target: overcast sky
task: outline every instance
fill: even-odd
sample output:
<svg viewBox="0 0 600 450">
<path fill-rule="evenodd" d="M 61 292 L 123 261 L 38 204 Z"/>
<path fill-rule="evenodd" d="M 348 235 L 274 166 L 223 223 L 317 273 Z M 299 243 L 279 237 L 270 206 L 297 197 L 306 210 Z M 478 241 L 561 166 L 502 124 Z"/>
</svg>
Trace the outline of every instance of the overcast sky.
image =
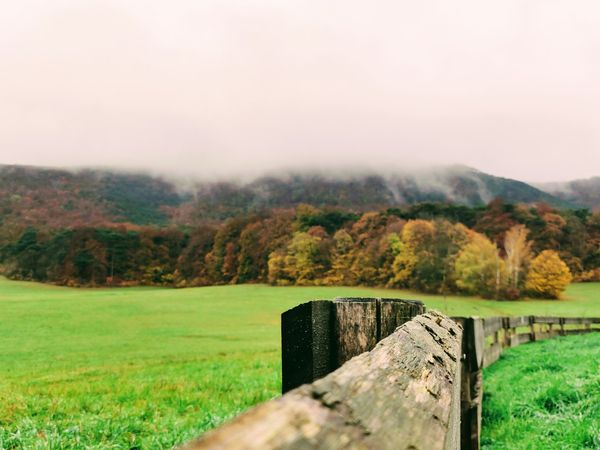
<svg viewBox="0 0 600 450">
<path fill-rule="evenodd" d="M 428 164 L 463 163 L 494 174 L 534 181 L 562 180 L 600 175 L 600 3 L 596 0 L 383 0 L 377 1 L 335 0 L 22 0 L 1 2 L 0 11 L 0 163 L 73 166 L 94 165 L 141 168 L 209 176 L 260 172 L 280 167 L 365 168 L 392 168 Z"/>
</svg>

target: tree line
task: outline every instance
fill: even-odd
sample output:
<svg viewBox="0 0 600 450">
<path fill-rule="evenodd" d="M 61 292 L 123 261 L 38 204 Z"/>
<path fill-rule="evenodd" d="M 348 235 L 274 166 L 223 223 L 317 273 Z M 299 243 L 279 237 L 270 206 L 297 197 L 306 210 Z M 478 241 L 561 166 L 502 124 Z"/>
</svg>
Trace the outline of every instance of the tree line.
<svg viewBox="0 0 600 450">
<path fill-rule="evenodd" d="M 263 282 L 279 285 L 355 285 L 400 287 L 433 293 L 463 292 L 493 298 L 517 299 L 526 294 L 557 298 L 572 278 L 582 281 L 600 280 L 600 213 L 593 214 L 586 210 L 558 210 L 542 204 L 535 207 L 509 204 L 497 199 L 486 206 L 473 208 L 446 204 L 424 203 L 405 208 L 363 213 L 301 205 L 293 209 L 277 209 L 235 217 L 223 223 L 206 223 L 193 227 L 165 228 L 126 226 L 98 228 L 80 227 L 57 230 L 28 227 L 15 241 L 3 246 L 0 252 L 3 273 L 10 278 L 41 281 L 69 285 L 162 285 L 180 287 L 240 283 Z"/>
</svg>

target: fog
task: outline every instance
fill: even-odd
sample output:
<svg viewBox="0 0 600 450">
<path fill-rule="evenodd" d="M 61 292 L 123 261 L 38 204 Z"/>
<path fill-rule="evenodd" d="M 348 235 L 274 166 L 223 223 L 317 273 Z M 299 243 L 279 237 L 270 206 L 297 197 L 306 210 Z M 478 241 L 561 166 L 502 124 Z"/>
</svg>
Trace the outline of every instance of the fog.
<svg viewBox="0 0 600 450">
<path fill-rule="evenodd" d="M 318 169 L 325 172 L 391 171 L 431 165 L 465 164 L 493 174 L 533 181 L 556 181 L 600 175 L 600 3 L 590 0 L 534 0 L 378 1 L 342 1 L 174 0 L 169 2 L 150 0 L 24 0 L 3 3 L 0 15 L 0 163 L 60 166 L 97 166 L 141 169 L 185 177 L 251 176 L 280 169 Z"/>
</svg>

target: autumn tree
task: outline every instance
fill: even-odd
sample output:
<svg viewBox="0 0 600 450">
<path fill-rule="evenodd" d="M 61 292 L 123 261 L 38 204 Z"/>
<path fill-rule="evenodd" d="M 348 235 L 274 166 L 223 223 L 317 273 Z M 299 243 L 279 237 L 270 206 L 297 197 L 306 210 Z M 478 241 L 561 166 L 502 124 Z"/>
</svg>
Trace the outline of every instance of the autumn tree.
<svg viewBox="0 0 600 450">
<path fill-rule="evenodd" d="M 238 258 L 237 281 L 241 283 L 258 280 L 264 265 L 263 256 L 265 251 L 263 242 L 261 238 L 262 225 L 261 222 L 254 222 L 246 226 L 240 235 L 239 244 L 240 249 Z"/>
<path fill-rule="evenodd" d="M 289 277 L 286 268 L 286 256 L 284 251 L 278 250 L 280 251 L 275 251 L 270 254 L 268 260 L 268 280 L 269 284 L 276 285 L 287 285 L 291 284 L 295 281 Z"/>
<path fill-rule="evenodd" d="M 559 298 L 561 294 L 572 280 L 572 276 L 568 267 L 555 251 L 549 250 L 545 250 L 532 260 L 526 280 L 525 287 L 528 292 L 534 296 L 553 298 Z"/>
<path fill-rule="evenodd" d="M 433 265 L 431 275 L 431 291 L 441 293 L 451 292 L 456 290 L 454 274 L 454 265 L 460 251 L 469 241 L 471 233 L 463 224 L 453 224 L 446 220 L 436 220 L 434 223 L 433 256 Z"/>
<path fill-rule="evenodd" d="M 240 250 L 238 274 L 238 282 L 261 281 L 267 281 L 269 270 L 268 265 L 269 257 L 272 253 L 286 248 L 292 234 L 293 212 L 288 210 L 276 210 L 271 212 L 268 216 L 247 226 L 240 236 Z"/>
<path fill-rule="evenodd" d="M 349 233 L 353 236 L 354 245 L 351 272 L 356 284 L 365 285 L 372 285 L 377 283 L 381 263 L 378 252 L 379 248 L 379 240 L 381 239 L 383 231 L 388 223 L 389 219 L 385 214 L 374 212 L 366 212 L 353 225 Z"/>
<path fill-rule="evenodd" d="M 285 271 L 289 279 L 300 285 L 313 284 L 321 279 L 328 268 L 329 264 L 329 258 L 326 240 L 326 233 L 321 227 L 315 227 L 305 232 L 296 232 L 288 246 L 284 262 Z"/>
<path fill-rule="evenodd" d="M 399 242 L 394 244 L 395 250 L 397 255 L 393 263 L 394 277 L 393 282 L 399 285 L 428 292 L 448 292 L 453 290 L 454 282 L 453 277 L 454 261 L 463 245 L 467 242 L 469 233 L 467 228 L 460 224 L 453 224 L 445 220 L 437 220 L 433 222 L 421 220 L 414 220 L 407 223 L 402 230 Z"/>
<path fill-rule="evenodd" d="M 506 278 L 505 262 L 500 258 L 497 246 L 486 237 L 480 234 L 474 234 L 470 242 L 461 250 L 455 263 L 455 273 L 457 286 L 466 293 L 477 295 L 488 298 L 498 297 Z"/>
<path fill-rule="evenodd" d="M 214 237 L 216 232 L 215 228 L 207 225 L 197 227 L 191 231 L 185 246 L 182 251 L 177 260 L 177 268 L 175 274 L 176 282 L 178 287 L 191 286 L 202 286 L 210 283 L 205 260 L 206 255 L 210 252 L 214 242 Z"/>
<path fill-rule="evenodd" d="M 396 248 L 397 255 L 393 264 L 394 278 L 393 282 L 397 285 L 403 287 L 413 287 L 416 282 L 415 275 L 415 271 L 419 262 L 422 266 L 427 264 L 427 260 L 432 256 L 428 250 L 433 239 L 434 227 L 431 222 L 423 220 L 414 220 L 408 222 L 404 227 L 401 234 L 400 240 Z"/>
<path fill-rule="evenodd" d="M 476 231 L 483 234 L 489 238 L 499 246 L 502 245 L 503 239 L 505 234 L 516 222 L 514 215 L 516 206 L 505 202 L 501 198 L 496 198 L 489 203 L 484 211 L 479 217 L 473 228 Z"/>
<path fill-rule="evenodd" d="M 324 283 L 330 285 L 352 285 L 356 282 L 351 269 L 352 268 L 353 256 L 352 251 L 354 247 L 354 242 L 351 235 L 345 229 L 340 229 L 333 235 L 333 244 L 331 254 L 331 268 L 324 279 Z"/>
<path fill-rule="evenodd" d="M 380 256 L 380 263 L 378 272 L 380 283 L 389 287 L 394 285 L 394 279 L 395 275 L 394 268 L 394 263 L 395 259 L 398 255 L 400 247 L 400 238 L 399 233 L 401 233 L 401 227 L 399 230 L 390 232 L 381 237 L 378 248 Z"/>
<path fill-rule="evenodd" d="M 205 262 L 209 276 L 212 282 L 218 284 L 235 282 L 235 278 L 237 274 L 237 268 L 239 252 L 239 241 L 240 235 L 247 224 L 256 219 L 251 217 L 242 216 L 233 218 L 221 225 L 215 235 L 213 247 L 209 253 L 205 256 Z"/>
<path fill-rule="evenodd" d="M 520 224 L 512 227 L 507 231 L 504 240 L 504 247 L 506 255 L 506 266 L 508 277 L 508 281 L 509 285 L 512 290 L 515 297 L 519 296 L 518 292 L 522 284 L 522 274 L 531 257 L 531 243 L 526 239 L 530 231 L 524 226 Z"/>
</svg>

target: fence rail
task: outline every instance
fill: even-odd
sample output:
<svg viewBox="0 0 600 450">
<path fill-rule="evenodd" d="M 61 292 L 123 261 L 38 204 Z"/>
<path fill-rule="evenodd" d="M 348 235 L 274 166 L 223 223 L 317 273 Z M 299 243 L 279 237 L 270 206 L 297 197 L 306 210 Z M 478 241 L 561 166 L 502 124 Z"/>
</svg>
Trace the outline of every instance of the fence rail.
<svg viewBox="0 0 600 450">
<path fill-rule="evenodd" d="M 537 316 L 521 316 L 517 317 L 471 318 L 482 321 L 485 338 L 493 337 L 491 343 L 487 338 L 484 344 L 483 366 L 484 368 L 495 362 L 500 356 L 504 348 L 513 347 L 529 342 L 542 340 L 557 336 L 562 336 L 586 333 L 592 331 L 600 331 L 600 327 L 594 328 L 594 325 L 600 324 L 600 318 L 581 318 Z M 524 327 L 528 327 L 527 331 L 522 331 Z"/>
<path fill-rule="evenodd" d="M 481 417 L 483 393 L 483 383 L 482 370 L 497 361 L 500 357 L 504 349 L 514 347 L 525 343 L 547 339 L 551 337 L 585 333 L 593 331 L 600 331 L 600 327 L 593 326 L 600 323 L 600 318 L 579 318 L 532 316 L 520 316 L 516 317 L 453 317 L 464 328 L 463 339 L 463 348 L 461 404 L 461 450 L 474 450 L 479 449 L 481 429 Z"/>
<path fill-rule="evenodd" d="M 417 317 L 403 325 L 369 351 L 353 358 L 338 369 L 321 379 L 288 392 L 281 397 L 256 407 L 187 447 L 188 450 L 296 450 L 319 449 L 335 450 L 366 449 L 391 450 L 408 449 L 449 450 L 458 448 L 460 440 L 460 378 L 461 328 L 457 323 L 442 315 L 432 312 Z"/>
<path fill-rule="evenodd" d="M 396 299 L 345 298 L 332 301 L 313 301 L 298 306 L 282 314 L 282 382 L 284 395 L 254 408 L 185 447 L 189 450 L 318 450 L 390 449 L 471 450 L 479 449 L 483 385 L 482 370 L 499 359 L 504 349 L 557 336 L 600 331 L 600 318 L 579 318 L 532 316 L 508 317 L 447 317 L 436 312 L 426 312 L 423 303 Z"/>
</svg>

